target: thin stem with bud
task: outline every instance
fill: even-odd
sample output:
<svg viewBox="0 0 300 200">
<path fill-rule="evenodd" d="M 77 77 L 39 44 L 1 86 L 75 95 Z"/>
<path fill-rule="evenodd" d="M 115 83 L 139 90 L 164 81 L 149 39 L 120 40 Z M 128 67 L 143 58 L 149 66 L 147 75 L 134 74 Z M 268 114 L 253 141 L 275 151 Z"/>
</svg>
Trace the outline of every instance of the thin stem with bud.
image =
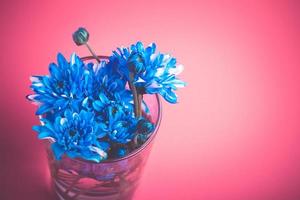
<svg viewBox="0 0 300 200">
<path fill-rule="evenodd" d="M 93 50 L 90 45 L 86 42 L 85 45 L 88 49 L 92 55 L 97 61 L 99 63 L 100 63 L 100 59 L 99 58 Z"/>
</svg>

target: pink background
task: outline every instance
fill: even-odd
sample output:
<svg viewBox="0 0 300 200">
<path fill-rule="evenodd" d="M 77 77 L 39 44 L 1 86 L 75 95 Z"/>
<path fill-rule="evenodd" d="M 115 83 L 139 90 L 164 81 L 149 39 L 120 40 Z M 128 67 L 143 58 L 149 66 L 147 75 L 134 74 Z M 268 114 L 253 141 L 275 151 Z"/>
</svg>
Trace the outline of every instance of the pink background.
<svg viewBox="0 0 300 200">
<path fill-rule="evenodd" d="M 31 199 L 54 199 L 49 187 L 49 174 L 42 144 L 30 127 L 39 122 L 34 115 L 35 108 L 25 100 L 25 95 L 29 93 L 29 76 L 33 74 L 43 74 L 47 72 L 48 64 L 55 59 L 58 50 L 68 56 L 74 51 L 83 56 L 88 55 L 88 51 L 73 44 L 71 34 L 79 26 L 85 26 L 91 34 L 90 43 L 100 54 L 109 55 L 112 50 L 121 45 L 126 46 L 139 40 L 145 43 L 156 42 L 160 51 L 172 53 L 186 68 L 181 77 L 189 83 L 188 88 L 179 91 L 180 103 L 174 106 L 164 103 L 163 121 L 141 183 L 134 200 L 170 199 L 239 200 L 300 200 L 300 54 L 300 5 L 299 1 L 155 1 L 86 1 L 50 1 L 42 3 L 38 1 L 1 1 L 0 5 L 0 39 L 1 43 L 0 64 L 1 97 L 0 171 L 0 200 Z"/>
</svg>

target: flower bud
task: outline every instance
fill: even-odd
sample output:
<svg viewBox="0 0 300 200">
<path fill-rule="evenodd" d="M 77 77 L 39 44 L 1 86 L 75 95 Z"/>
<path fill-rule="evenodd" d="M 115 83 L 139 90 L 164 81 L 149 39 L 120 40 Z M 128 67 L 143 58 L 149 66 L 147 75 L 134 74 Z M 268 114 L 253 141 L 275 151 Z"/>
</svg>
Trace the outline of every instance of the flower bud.
<svg viewBox="0 0 300 200">
<path fill-rule="evenodd" d="M 72 36 L 73 36 L 73 40 L 76 44 L 77 45 L 79 46 L 87 43 L 89 38 L 89 34 L 87 30 L 85 28 L 81 27 L 79 28 L 78 29 L 78 30 L 74 32 Z"/>
<path fill-rule="evenodd" d="M 146 135 L 152 132 L 154 128 L 154 125 L 150 122 L 147 120 L 143 118 L 141 119 L 140 119 L 137 125 L 137 131 L 139 134 L 143 134 Z"/>
<path fill-rule="evenodd" d="M 130 72 L 134 72 L 132 73 L 137 74 L 144 72 L 145 70 L 145 64 L 143 56 L 139 53 L 133 53 L 129 58 L 127 62 L 128 67 Z"/>
</svg>

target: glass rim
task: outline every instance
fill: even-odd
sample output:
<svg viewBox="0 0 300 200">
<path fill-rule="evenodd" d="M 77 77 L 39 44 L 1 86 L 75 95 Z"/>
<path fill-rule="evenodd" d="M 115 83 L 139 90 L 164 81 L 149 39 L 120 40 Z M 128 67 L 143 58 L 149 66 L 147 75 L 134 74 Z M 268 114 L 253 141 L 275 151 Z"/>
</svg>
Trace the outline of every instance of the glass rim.
<svg viewBox="0 0 300 200">
<path fill-rule="evenodd" d="M 106 164 L 123 161 L 135 156 L 141 152 L 152 142 L 156 135 L 160 126 L 160 125 L 162 118 L 162 104 L 160 98 L 158 94 L 155 94 L 156 99 L 158 106 L 158 117 L 155 124 L 155 128 L 151 135 L 146 141 L 145 143 L 144 143 L 138 148 L 134 150 L 127 155 L 123 157 L 119 158 L 111 159 L 104 160 L 98 163 L 86 160 L 81 159 L 79 158 L 75 159 L 82 162 L 87 162 L 92 163 L 96 165 L 101 164 Z M 86 61 L 96 59 L 94 56 L 84 56 L 86 57 L 81 57 L 82 61 Z M 108 60 L 109 58 L 109 56 L 97 55 L 98 58 L 104 60 Z"/>
</svg>

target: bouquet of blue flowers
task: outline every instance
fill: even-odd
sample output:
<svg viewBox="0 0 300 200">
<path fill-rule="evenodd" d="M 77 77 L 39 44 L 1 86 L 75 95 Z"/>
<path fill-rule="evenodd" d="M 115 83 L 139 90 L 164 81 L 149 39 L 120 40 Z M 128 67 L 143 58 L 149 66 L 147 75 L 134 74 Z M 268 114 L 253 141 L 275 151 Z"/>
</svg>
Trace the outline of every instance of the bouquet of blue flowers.
<svg viewBox="0 0 300 200">
<path fill-rule="evenodd" d="M 152 44 L 145 48 L 140 41 L 128 48 L 119 48 L 106 60 L 100 60 L 88 43 L 89 34 L 85 28 L 79 28 L 73 35 L 73 39 L 76 44 L 86 46 L 98 63 L 85 63 L 77 54 L 72 54 L 69 61 L 60 52 L 57 56 L 57 62 L 49 65 L 49 75 L 31 77 L 31 88 L 35 94 L 28 95 L 28 99 L 39 105 L 36 115 L 40 117 L 41 125 L 34 126 L 33 130 L 38 132 L 38 139 L 47 139 L 51 141 L 51 148 L 57 160 L 65 156 L 98 162 L 108 159 L 123 157 L 141 146 L 148 139 L 155 128 L 155 125 L 148 116 L 148 110 L 147 105 L 143 99 L 143 94 L 160 94 L 167 102 L 174 103 L 178 102 L 175 90 L 186 85 L 176 77 L 183 69 L 182 65 L 178 65 L 174 57 L 156 52 L 156 45 Z"/>
</svg>

